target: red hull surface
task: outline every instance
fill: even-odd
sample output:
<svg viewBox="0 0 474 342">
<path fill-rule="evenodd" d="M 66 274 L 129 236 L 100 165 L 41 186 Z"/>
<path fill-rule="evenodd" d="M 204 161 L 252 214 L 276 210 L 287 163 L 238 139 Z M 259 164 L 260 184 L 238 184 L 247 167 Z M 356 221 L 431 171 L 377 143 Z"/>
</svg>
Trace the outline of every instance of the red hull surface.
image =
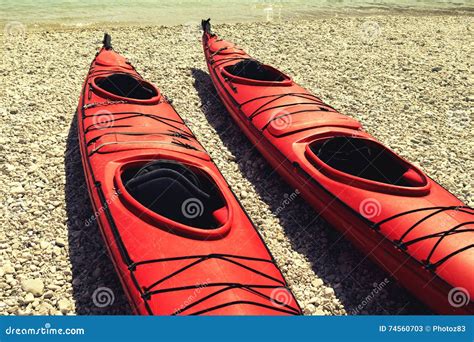
<svg viewBox="0 0 474 342">
<path fill-rule="evenodd" d="M 362 129 L 360 122 L 340 113 L 294 82 L 286 75 L 270 66 L 261 64 L 232 43 L 221 39 L 211 31 L 209 21 L 203 21 L 203 48 L 211 77 L 218 94 L 234 120 L 260 152 L 288 183 L 299 190 L 307 201 L 329 222 L 338 229 L 361 250 L 431 308 L 437 312 L 445 314 L 473 314 L 474 304 L 470 298 L 474 295 L 474 211 L 414 166 L 401 158 Z"/>
<path fill-rule="evenodd" d="M 140 76 L 126 59 L 111 49 L 109 36 L 92 63 L 84 85 L 77 111 L 81 154 L 90 196 L 106 246 L 134 312 L 138 314 L 174 315 L 296 315 L 302 313 L 265 244 L 209 156 L 165 97 L 160 91 Z M 198 194 L 185 200 L 181 196 L 188 188 Z M 206 208 L 208 198 L 213 198 L 212 209 Z"/>
</svg>

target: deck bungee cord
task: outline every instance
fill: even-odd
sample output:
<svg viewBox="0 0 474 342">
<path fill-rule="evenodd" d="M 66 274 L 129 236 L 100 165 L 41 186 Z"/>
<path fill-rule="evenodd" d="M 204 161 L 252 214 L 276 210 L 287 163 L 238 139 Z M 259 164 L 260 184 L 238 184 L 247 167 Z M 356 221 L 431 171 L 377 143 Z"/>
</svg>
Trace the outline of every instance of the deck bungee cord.
<svg viewBox="0 0 474 342">
<path fill-rule="evenodd" d="M 273 299 L 263 293 L 254 290 L 259 288 L 272 289 L 284 289 L 289 290 L 285 283 L 279 279 L 271 277 L 253 268 L 244 265 L 231 259 L 238 259 L 256 261 L 267 263 L 274 263 L 271 260 L 255 258 L 238 255 L 214 254 L 208 255 L 194 255 L 181 257 L 152 260 L 147 260 L 135 263 L 130 267 L 135 268 L 138 266 L 153 263 L 157 263 L 181 260 L 190 260 L 197 259 L 179 269 L 173 273 L 166 276 L 156 281 L 142 290 L 144 290 L 143 297 L 150 299 L 152 295 L 176 291 L 180 291 L 194 289 L 202 287 L 200 284 L 188 286 L 183 286 L 153 290 L 153 288 L 167 280 L 208 259 L 215 258 L 227 261 L 239 266 L 265 278 L 269 279 L 278 283 L 274 285 L 258 284 L 222 283 L 206 283 L 204 287 L 222 287 L 188 306 L 178 311 L 182 313 L 190 308 L 211 298 L 223 292 L 238 288 L 251 291 L 269 300 L 274 301 L 280 306 L 276 310 L 291 314 L 299 314 L 298 310 L 284 302 L 278 302 L 278 299 Z M 248 304 L 257 305 L 262 305 L 255 302 L 247 302 Z M 173 315 L 177 313 L 175 311 Z M 210 309 L 205 309 L 209 311 Z"/>
<path fill-rule="evenodd" d="M 228 262 L 232 263 L 252 272 L 263 277 L 284 285 L 282 281 L 276 278 L 266 275 L 266 274 L 255 269 L 244 265 L 238 262 L 231 260 L 234 258 L 239 259 L 243 259 L 262 262 L 267 262 L 272 263 L 272 261 L 263 259 L 251 258 L 247 258 L 243 256 L 223 255 L 217 254 L 208 254 L 210 255 L 198 256 L 191 256 L 191 259 L 198 259 L 170 274 L 154 282 L 150 285 L 143 289 L 147 292 L 149 291 L 164 281 L 204 261 L 211 259 L 219 259 Z M 188 259 L 188 256 L 182 258 L 175 258 L 171 260 L 181 260 Z M 163 259 L 161 260 L 154 260 L 154 262 L 170 261 L 170 259 Z M 149 262 L 145 263 L 149 265 Z"/>
<path fill-rule="evenodd" d="M 110 36 L 105 35 L 103 48 L 96 54 L 85 82 L 78 108 L 80 146 L 86 179 L 93 207 L 98 214 L 98 222 L 110 255 L 132 308 L 136 314 L 180 315 L 289 315 L 302 314 L 299 307 L 263 240 L 209 156 L 166 97 L 150 83 L 144 80 L 127 60 L 112 49 Z M 191 294 L 194 299 L 191 303 L 186 302 Z M 278 301 L 281 296 L 285 298 L 284 302 Z"/>
<path fill-rule="evenodd" d="M 406 251 L 409 246 L 427 239 L 435 238 L 439 238 L 430 251 L 427 257 L 422 261 L 425 267 L 433 272 L 442 264 L 452 257 L 462 252 L 474 247 L 474 244 L 463 246 L 442 258 L 434 263 L 430 261 L 437 248 L 446 236 L 463 233 L 470 233 L 474 232 L 474 229 L 466 229 L 458 230 L 458 229 L 467 225 L 474 225 L 474 221 L 469 221 L 463 222 L 451 228 L 431 234 L 424 235 L 407 241 L 403 241 L 414 229 L 430 218 L 441 213 L 452 210 L 462 212 L 474 216 L 474 209 L 467 206 L 456 206 L 454 207 L 432 207 L 415 209 L 397 214 L 373 225 L 375 227 L 379 227 L 383 224 L 406 215 L 431 210 L 435 210 L 435 211 L 418 220 L 403 233 L 399 239 L 392 241 L 399 248 Z"/>
<path fill-rule="evenodd" d="M 285 287 L 282 287 L 274 285 L 245 285 L 233 283 L 214 283 L 212 284 L 206 284 L 206 287 L 222 287 L 222 288 L 200 299 L 195 302 L 188 305 L 176 311 L 171 315 L 181 314 L 195 306 L 207 300 L 220 294 L 221 293 L 235 289 L 243 289 L 259 296 L 268 300 L 275 302 L 279 306 L 278 310 L 287 314 L 292 315 L 299 315 L 299 311 L 285 303 L 277 300 L 279 299 L 272 298 L 255 289 L 269 289 L 276 290 L 284 288 L 285 290 L 289 290 Z M 186 290 L 191 289 L 195 289 L 200 288 L 197 286 L 188 287 L 178 288 L 172 289 L 172 291 Z M 247 304 L 260 306 L 262 304 L 254 302 L 247 302 Z M 217 308 L 218 307 L 212 307 L 205 310 L 208 312 Z M 193 315 L 197 315 L 204 312 L 201 311 L 200 313 L 193 313 Z M 165 290 L 160 290 L 160 292 L 167 292 L 165 288 Z M 233 303 L 226 303 L 226 305 L 235 304 Z M 268 305 L 264 306 L 264 307 L 268 308 Z"/>
<path fill-rule="evenodd" d="M 344 115 L 292 81 L 290 77 L 270 66 L 261 63 L 213 32 L 209 20 L 202 20 L 203 35 L 202 44 L 211 79 L 219 96 L 233 119 L 279 174 L 294 187 L 300 189 L 304 198 L 330 223 L 341 231 L 360 249 L 436 312 L 454 314 L 474 313 L 473 300 L 460 307 L 451 305 L 450 296 L 453 290 L 462 289 L 469 298 L 474 298 L 474 275 L 467 271 L 474 268 L 474 234 L 473 209 L 464 204 L 414 166 L 401 158 L 364 131 L 360 123 Z"/>
<path fill-rule="evenodd" d="M 198 143 L 193 134 L 185 130 L 186 126 L 184 122 L 164 117 L 159 115 L 128 111 L 118 112 L 107 111 L 106 113 L 100 113 L 89 116 L 95 118 L 106 117 L 107 120 L 99 120 L 99 123 L 94 122 L 89 126 L 85 128 L 85 134 L 98 130 L 107 130 L 107 132 L 97 135 L 93 138 L 87 141 L 86 145 L 89 146 L 99 140 L 108 135 L 150 136 L 156 135 L 169 136 L 173 138 L 170 142 L 156 141 L 153 142 L 149 140 L 145 141 L 111 142 L 102 144 L 92 150 L 89 155 L 90 156 L 96 153 L 102 153 L 101 149 L 107 146 L 121 144 L 144 143 L 149 144 L 151 143 L 169 145 L 174 145 L 188 149 L 199 151 L 205 153 L 205 151 L 180 140 L 183 139 L 188 141 L 193 140 Z M 132 119 L 140 116 L 155 120 L 174 129 L 166 132 L 149 132 L 135 131 L 131 132 L 111 131 L 111 129 L 133 127 L 130 125 L 114 125 L 114 122 Z M 115 101 L 115 103 L 109 103 L 108 105 L 126 104 L 126 101 Z M 87 106 L 82 109 L 89 109 L 97 106 Z M 115 116 L 128 115 L 117 118 Z M 158 104 L 164 103 L 164 101 L 159 101 Z M 174 124 L 179 124 L 183 127 L 179 127 Z"/>
</svg>

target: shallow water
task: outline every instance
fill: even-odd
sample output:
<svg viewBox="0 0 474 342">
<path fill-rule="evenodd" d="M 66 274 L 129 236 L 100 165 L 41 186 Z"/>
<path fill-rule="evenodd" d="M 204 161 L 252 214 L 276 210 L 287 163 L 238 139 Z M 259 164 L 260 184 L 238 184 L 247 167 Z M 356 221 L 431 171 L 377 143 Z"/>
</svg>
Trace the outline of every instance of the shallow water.
<svg viewBox="0 0 474 342">
<path fill-rule="evenodd" d="M 324 16 L 330 14 L 353 14 L 369 12 L 412 10 L 437 11 L 441 10 L 453 12 L 466 11 L 472 12 L 474 8 L 474 0 L 462 1 L 455 0 L 447 1 L 411 0 L 360 1 L 334 0 L 216 0 L 169 0 L 165 1 L 149 0 L 126 1 L 122 0 L 103 1 L 93 0 L 0 0 L 0 23 L 5 23 L 16 21 L 29 25 L 43 25 L 84 26 L 103 23 L 167 25 L 186 24 L 197 22 L 202 18 L 212 17 L 214 22 L 232 22 L 286 20 Z"/>
</svg>

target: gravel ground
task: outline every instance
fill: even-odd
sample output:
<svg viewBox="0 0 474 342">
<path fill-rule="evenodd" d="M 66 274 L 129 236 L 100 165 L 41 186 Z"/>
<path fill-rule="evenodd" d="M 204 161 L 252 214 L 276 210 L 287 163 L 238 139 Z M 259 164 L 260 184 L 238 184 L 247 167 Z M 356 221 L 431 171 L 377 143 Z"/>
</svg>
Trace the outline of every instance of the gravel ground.
<svg viewBox="0 0 474 342">
<path fill-rule="evenodd" d="M 104 29 L 32 30 L 18 23 L 10 23 L 0 38 L 4 41 L 1 72 L 0 125 L 1 135 L 0 197 L 2 204 L 0 221 L 0 314 L 128 314 L 129 309 L 95 223 L 85 224 L 92 214 L 81 166 L 74 113 L 83 81 Z M 473 19 L 466 16 L 399 16 L 339 17 L 308 22 L 222 25 L 214 29 L 223 36 L 238 43 L 255 57 L 278 67 L 338 109 L 361 120 L 369 132 L 418 166 L 468 204 L 473 206 L 474 157 L 472 91 Z M 327 315 L 352 314 L 412 314 L 430 312 L 356 250 L 326 223 L 276 175 L 229 118 L 212 87 L 205 65 L 196 24 L 171 28 L 158 27 L 109 29 L 117 49 L 130 59 L 145 78 L 158 85 L 170 98 L 212 156 L 262 234 L 306 314 Z M 103 287 L 111 289 L 114 301 L 106 307 L 96 300 L 95 291 Z"/>
</svg>

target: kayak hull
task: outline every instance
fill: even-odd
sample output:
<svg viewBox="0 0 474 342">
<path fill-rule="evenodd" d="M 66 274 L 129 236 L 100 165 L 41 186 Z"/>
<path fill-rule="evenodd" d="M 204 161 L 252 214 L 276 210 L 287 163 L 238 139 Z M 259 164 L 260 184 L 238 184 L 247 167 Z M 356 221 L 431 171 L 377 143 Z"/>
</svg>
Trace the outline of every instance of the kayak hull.
<svg viewBox="0 0 474 342">
<path fill-rule="evenodd" d="M 243 76 L 246 72 L 238 63 L 247 63 L 247 68 L 252 70 L 253 59 L 237 46 L 206 30 L 203 36 L 203 47 L 210 76 L 219 96 L 232 117 L 239 127 L 275 170 L 313 206 L 317 212 L 336 228 L 366 255 L 379 265 L 411 292 L 435 311 L 444 314 L 473 314 L 474 306 L 470 299 L 474 289 L 474 274 L 468 271 L 474 268 L 473 211 L 411 164 L 402 159 L 363 130 L 359 122 L 341 114 L 305 89 L 294 83 L 289 77 L 266 65 L 256 65 L 264 72 L 262 77 L 256 72 L 248 77 Z M 331 167 L 315 154 L 316 145 L 320 152 L 327 142 L 333 142 L 342 138 L 346 140 L 373 146 L 404 170 L 400 184 L 390 184 L 360 178 Z M 259 79 L 267 76 L 275 78 L 271 81 Z"/>
<path fill-rule="evenodd" d="M 165 97 L 151 84 L 145 81 L 127 61 L 110 47 L 103 46 L 92 63 L 84 85 L 77 111 L 81 154 L 89 193 L 97 221 L 112 261 L 134 312 L 145 315 L 296 315 L 302 313 L 267 247 L 209 156 Z M 151 186 L 162 183 L 174 188 L 178 184 L 188 184 L 190 179 L 202 187 L 195 193 L 215 196 L 213 204 L 218 203 L 218 207 L 211 210 L 207 221 L 203 219 L 207 212 L 208 203 L 198 197 L 190 197 L 184 201 L 176 194 L 179 190 L 152 192 L 153 202 L 142 202 Z M 146 183 L 137 194 L 131 185 L 145 171 L 150 173 L 144 175 L 155 183 Z M 179 217 L 168 214 L 179 206 Z M 151 205 L 159 202 L 158 210 Z M 114 88 L 127 89 L 121 93 Z M 161 169 L 149 171 L 153 166 Z M 182 182 L 183 174 L 188 177 Z M 173 169 L 179 169 L 178 176 Z"/>
</svg>

